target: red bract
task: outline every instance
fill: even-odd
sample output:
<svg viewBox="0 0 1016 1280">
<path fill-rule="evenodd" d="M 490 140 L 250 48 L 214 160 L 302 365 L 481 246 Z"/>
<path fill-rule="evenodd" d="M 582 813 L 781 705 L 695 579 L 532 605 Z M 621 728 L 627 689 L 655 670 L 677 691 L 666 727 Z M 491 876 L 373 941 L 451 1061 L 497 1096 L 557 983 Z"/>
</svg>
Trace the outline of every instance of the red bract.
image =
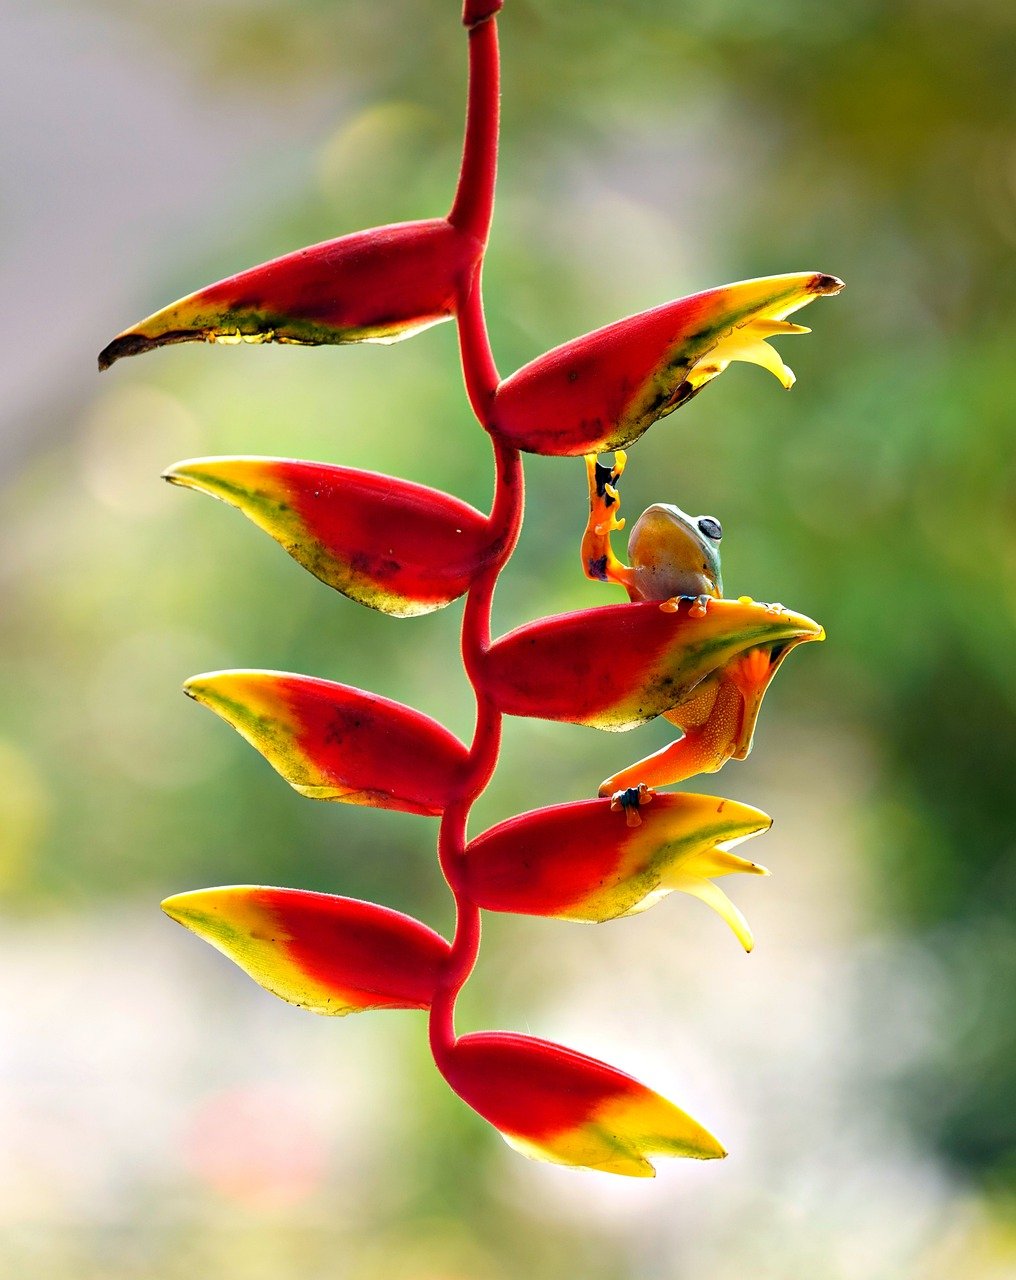
<svg viewBox="0 0 1016 1280">
<path fill-rule="evenodd" d="M 449 943 L 412 917 L 370 903 L 321 893 L 256 886 L 233 886 L 178 894 L 162 902 L 165 913 L 219 949 L 262 986 L 280 998 L 320 1014 L 339 1015 L 372 1009 L 393 1008 L 424 1009 L 429 1007 L 437 980 L 449 956 Z"/>
<path fill-rule="evenodd" d="M 818 624 L 781 606 L 722 598 L 716 518 L 689 516 L 670 502 L 654 504 L 634 527 L 629 569 L 613 553 L 623 455 L 609 469 L 586 457 L 591 506 L 581 559 L 586 576 L 625 587 L 633 602 L 540 619 L 491 642 L 492 593 L 518 541 L 523 512 L 522 450 L 553 455 L 586 454 L 631 442 L 736 360 L 760 364 L 789 386 L 794 377 L 766 340 L 804 331 L 785 317 L 841 283 L 819 272 L 773 277 L 715 289 L 633 316 L 559 347 L 502 381 L 491 350 L 481 294 L 482 269 L 493 209 L 499 122 L 498 0 L 464 0 L 469 62 L 468 107 L 459 179 L 447 218 L 376 228 L 298 251 L 200 290 L 120 335 L 100 354 L 100 367 L 158 346 L 185 341 L 305 343 L 389 342 L 454 315 L 468 403 L 494 446 L 494 496 L 489 516 L 448 494 L 371 472 L 283 458 L 204 458 L 175 465 L 165 477 L 235 505 L 317 577 L 358 602 L 399 617 L 427 613 L 465 595 L 460 650 L 478 709 L 469 749 L 434 719 L 376 694 L 308 676 L 262 671 L 219 672 L 192 678 L 184 688 L 239 731 L 295 789 L 309 797 L 439 816 L 438 861 L 455 901 L 455 936 L 450 944 L 418 921 L 369 903 L 295 890 L 242 886 L 175 895 L 164 903 L 167 913 L 224 952 L 269 991 L 321 1014 L 389 1007 L 426 1009 L 433 1058 L 453 1090 L 527 1156 L 629 1176 L 653 1176 L 652 1156 L 720 1157 L 726 1153 L 714 1137 L 676 1106 L 616 1068 L 544 1040 L 499 1032 L 457 1035 L 455 1007 L 480 951 L 482 909 L 599 922 L 640 912 L 673 890 L 697 896 L 721 915 L 748 951 L 754 943 L 747 922 L 713 881 L 732 872 L 766 873 L 730 848 L 769 827 L 768 816 L 744 804 L 706 796 L 653 794 L 650 784 L 667 784 L 747 754 L 764 691 L 789 650 L 824 635 Z M 617 794 L 539 809 L 499 824 L 466 844 L 470 811 L 496 770 L 505 713 L 624 730 L 663 714 L 685 736 L 602 785 Z"/>
<path fill-rule="evenodd" d="M 467 759 L 467 749 L 448 730 L 422 713 L 377 695 L 332 682 L 294 674 L 265 671 L 225 671 L 192 677 L 184 687 L 189 696 L 209 707 L 241 733 L 296 790 L 309 797 L 430 815 L 439 815 L 457 791 Z"/>
<path fill-rule="evenodd" d="M 734 801 L 696 794 L 642 794 L 613 801 L 607 798 L 574 802 L 519 815 L 485 832 L 467 846 L 461 885 L 479 906 L 489 910 L 598 922 L 642 912 L 676 889 L 700 897 L 720 913 L 750 950 L 751 934 L 739 913 L 711 879 L 738 871 L 765 875 L 765 869 L 729 852 L 730 847 L 768 829 L 772 820 L 761 811 Z M 630 823 L 623 814 L 637 812 L 638 820 Z"/>
<path fill-rule="evenodd" d="M 843 283 L 831 276 L 813 272 L 740 282 L 697 294 L 611 324 L 556 348 L 518 370 L 498 386 L 491 418 L 493 428 L 514 446 L 528 452 L 553 455 L 581 455 L 626 446 L 637 440 L 652 423 L 685 403 L 734 359 L 763 364 L 789 388 L 794 377 L 765 340 L 781 333 L 805 333 L 809 330 L 786 322 L 785 317 L 818 297 L 838 292 Z"/>
<path fill-rule="evenodd" d="M 197 459 L 175 465 L 164 473 L 170 482 L 211 494 L 234 506 L 278 541 L 294 558 L 318 578 L 358 602 L 398 617 L 410 617 L 440 609 L 464 593 L 490 556 L 492 533 L 486 516 L 459 499 L 421 485 L 383 475 L 341 467 L 283 459 L 234 457 Z"/>
<path fill-rule="evenodd" d="M 688 599 L 669 612 L 651 602 L 600 607 L 538 620 L 499 638 L 490 649 L 483 674 L 484 688 L 506 714 L 572 722 L 615 731 L 630 729 L 680 706 L 704 678 L 752 649 L 785 652 L 798 643 L 824 638 L 819 624 L 782 608 L 749 601 L 717 600 L 701 611 Z"/>
<path fill-rule="evenodd" d="M 160 310 L 115 338 L 99 355 L 99 367 L 104 370 L 121 357 L 140 354 L 164 345 L 193 341 L 228 343 L 276 342 L 303 345 L 340 344 L 356 342 L 393 342 L 454 316 L 457 295 L 475 271 L 481 246 L 445 219 L 374 228 L 293 252 L 205 287 Z"/>
<path fill-rule="evenodd" d="M 675 1156 L 709 1159 L 727 1155 L 717 1139 L 684 1112 L 636 1080 L 602 1062 L 553 1043 L 526 1036 L 495 1032 L 461 1036 L 441 1066 L 447 1079 L 461 1097 L 501 1132 L 507 1143 L 531 1158 L 636 1177 L 652 1177 L 656 1172 L 648 1156 Z"/>
</svg>

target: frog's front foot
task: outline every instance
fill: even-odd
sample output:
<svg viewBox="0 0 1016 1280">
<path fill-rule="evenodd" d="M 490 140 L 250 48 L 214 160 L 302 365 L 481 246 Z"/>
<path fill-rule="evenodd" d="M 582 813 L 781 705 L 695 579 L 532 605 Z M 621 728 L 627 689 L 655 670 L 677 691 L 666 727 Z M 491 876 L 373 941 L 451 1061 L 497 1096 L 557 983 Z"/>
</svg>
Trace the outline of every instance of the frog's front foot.
<svg viewBox="0 0 1016 1280">
<path fill-rule="evenodd" d="M 688 616 L 695 617 L 705 617 L 713 597 L 701 593 L 697 597 L 683 596 L 675 596 L 661 602 L 659 607 L 662 612 L 669 613 L 674 613 L 678 612 L 683 601 L 693 600 L 688 610 Z"/>
<path fill-rule="evenodd" d="M 626 520 L 618 514 L 620 507 L 620 495 L 617 484 L 624 470 L 626 457 L 623 451 L 616 451 L 613 466 L 603 466 L 593 453 L 585 457 L 587 473 L 589 501 L 589 515 L 581 546 L 581 553 L 584 573 L 589 579 L 626 585 L 630 571 L 615 557 L 611 544 L 611 534 L 624 529 Z"/>
</svg>

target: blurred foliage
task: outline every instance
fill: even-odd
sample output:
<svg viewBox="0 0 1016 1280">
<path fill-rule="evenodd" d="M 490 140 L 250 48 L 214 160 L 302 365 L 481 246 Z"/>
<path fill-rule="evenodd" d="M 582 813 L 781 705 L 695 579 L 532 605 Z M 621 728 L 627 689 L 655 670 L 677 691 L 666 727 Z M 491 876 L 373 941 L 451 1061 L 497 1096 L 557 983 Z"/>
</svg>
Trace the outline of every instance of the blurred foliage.
<svg viewBox="0 0 1016 1280">
<path fill-rule="evenodd" d="M 486 287 L 495 349 L 505 371 L 571 335 L 682 293 L 747 276 L 815 267 L 844 277 L 849 291 L 808 311 L 816 336 L 782 344 L 801 382 L 788 398 L 758 370 L 738 366 L 634 448 L 623 492 L 629 517 L 657 499 L 717 514 L 724 526 L 727 591 L 781 600 L 824 621 L 830 642 L 793 664 L 769 698 L 761 740 L 778 754 L 780 714 L 859 736 L 876 763 L 862 815 L 873 878 L 872 927 L 898 930 L 932 951 L 947 982 L 935 1048 L 894 1081 L 915 1129 L 998 1190 L 1015 1189 L 1016 882 L 1012 806 L 1016 745 L 1016 492 L 1011 418 L 1016 389 L 1016 95 L 1016 11 L 1008 0 L 856 0 L 828 7 L 795 0 L 719 0 L 662 12 L 655 0 L 506 0 L 504 159 Z M 254 881 L 333 889 L 386 902 L 447 928 L 449 908 L 432 853 L 433 824 L 395 814 L 308 805 L 173 688 L 193 671 L 249 665 L 315 672 L 402 698 L 468 734 L 471 699 L 454 661 L 459 609 L 399 624 L 333 596 L 225 507 L 157 488 L 157 471 L 186 455 L 249 452 L 303 456 L 392 471 L 487 503 L 490 457 L 459 390 L 453 329 L 446 325 L 391 350 L 180 350 L 115 369 L 49 452 L 34 456 L 2 492 L 0 691 L 4 706 L 1 887 L 23 911 L 141 887 L 152 896 L 202 884 Z M 303 186 L 279 191 L 265 173 L 260 196 L 185 234 L 192 248 L 122 268 L 137 278 L 138 316 L 196 285 L 296 246 L 363 225 L 443 212 L 456 171 L 465 76 L 455 0 L 315 0 L 104 4 L 172 49 L 210 111 L 334 94 L 334 119 L 316 138 L 301 138 Z M 607 598 L 578 574 L 577 543 L 585 513 L 581 462 L 531 460 L 526 530 L 495 603 L 499 626 Z M 664 730 L 621 739 L 535 723 L 510 727 L 498 783 L 477 809 L 477 823 L 580 794 Z M 435 1198 L 453 1195 L 440 1170 L 471 1155 L 434 1152 Z M 808 758 L 786 762 L 809 788 Z M 575 1264 L 570 1241 L 561 1242 L 561 1272 Z M 741 795 L 734 765 L 718 786 Z M 489 1274 L 471 1257 L 462 1273 Z"/>
</svg>

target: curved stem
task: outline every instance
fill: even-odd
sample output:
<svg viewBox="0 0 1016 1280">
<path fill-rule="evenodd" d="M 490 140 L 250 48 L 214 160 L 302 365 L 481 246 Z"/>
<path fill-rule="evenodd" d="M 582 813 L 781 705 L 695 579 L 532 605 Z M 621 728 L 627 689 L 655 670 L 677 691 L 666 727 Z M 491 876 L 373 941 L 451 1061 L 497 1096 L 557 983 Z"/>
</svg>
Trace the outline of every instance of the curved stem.
<svg viewBox="0 0 1016 1280">
<path fill-rule="evenodd" d="M 463 13 L 463 22 L 467 27 L 471 27 L 492 17 L 498 13 L 503 6 L 503 0 L 464 0 Z"/>
<path fill-rule="evenodd" d="M 456 318 L 464 383 L 473 412 L 480 424 L 489 431 L 490 411 L 500 379 L 491 348 L 483 306 L 482 285 L 482 258 L 471 280 L 460 293 L 456 310 Z"/>
<path fill-rule="evenodd" d="M 469 29 L 469 74 L 468 103 L 462 161 L 456 193 L 448 218 L 453 225 L 473 236 L 486 246 L 492 218 L 497 166 L 500 100 L 500 69 L 496 18 L 490 17 Z"/>
<path fill-rule="evenodd" d="M 491 409 L 500 379 L 491 347 L 482 301 L 482 265 L 493 209 L 499 118 L 499 68 L 496 23 L 491 17 L 470 30 L 470 81 L 466 136 L 459 185 L 448 220 L 481 242 L 477 271 L 462 286 L 456 310 L 463 377 L 470 404 L 478 421 L 491 436 L 495 467 L 495 486 L 488 523 L 490 534 L 488 561 L 467 592 L 462 624 L 461 647 L 464 666 L 475 695 L 477 708 L 474 734 L 458 793 L 442 814 L 438 845 L 440 866 L 455 899 L 456 926 L 449 957 L 432 999 L 429 1026 L 430 1044 L 437 1066 L 446 1074 L 456 1037 L 454 1019 L 456 1000 L 476 963 L 481 937 L 481 912 L 464 890 L 461 873 L 466 846 L 469 812 L 495 772 L 501 744 L 502 716 L 497 704 L 483 691 L 483 663 L 491 642 L 491 605 L 497 581 L 517 542 L 523 517 L 524 485 L 521 454 L 491 431 Z M 486 6 L 492 14 L 501 6 Z"/>
<path fill-rule="evenodd" d="M 461 641 L 464 665 L 475 694 L 477 709 L 474 733 L 459 793 L 442 814 L 438 846 L 440 866 L 456 902 L 456 927 L 449 958 L 432 1000 L 429 1028 L 431 1049 L 438 1066 L 443 1069 L 455 1041 L 454 1011 L 457 998 L 475 965 L 481 937 L 480 910 L 464 891 L 460 873 L 466 846 L 467 822 L 471 808 L 494 774 L 500 750 L 503 717 L 497 705 L 483 690 L 483 661 L 490 644 L 491 599 L 500 573 L 513 551 L 521 528 L 524 491 L 520 453 L 494 438 L 496 484 L 490 522 L 496 538 L 491 560 L 469 589 L 464 610 Z"/>
</svg>

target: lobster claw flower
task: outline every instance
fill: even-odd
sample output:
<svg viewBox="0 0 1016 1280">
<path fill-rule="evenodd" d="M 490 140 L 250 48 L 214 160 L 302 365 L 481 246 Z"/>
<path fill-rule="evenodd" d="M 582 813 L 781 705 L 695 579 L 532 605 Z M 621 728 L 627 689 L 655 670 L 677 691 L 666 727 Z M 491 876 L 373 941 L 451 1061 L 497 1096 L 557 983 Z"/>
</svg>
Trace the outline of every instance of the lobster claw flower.
<svg viewBox="0 0 1016 1280">
<path fill-rule="evenodd" d="M 783 659 L 798 643 L 824 639 L 824 631 L 814 620 L 782 608 L 747 600 L 711 599 L 706 607 L 684 599 L 659 604 L 651 602 L 612 605 L 541 619 L 516 629 L 495 641 L 488 653 L 483 686 L 506 714 L 583 724 L 610 731 L 624 731 L 683 706 L 704 679 L 755 650 Z"/>
<path fill-rule="evenodd" d="M 418 711 L 371 693 L 321 679 L 281 672 L 236 670 L 198 675 L 185 682 L 184 692 L 219 715 L 252 744 L 290 785 L 308 797 L 429 815 L 439 815 L 456 789 L 468 753 L 464 745 L 444 727 Z"/>
<path fill-rule="evenodd" d="M 368 902 L 300 890 L 254 886 L 233 886 L 177 894 L 162 902 L 163 911 L 229 957 L 261 986 L 288 1002 L 323 1015 L 340 1015 L 372 1009 L 391 1008 L 428 1009 L 440 973 L 448 958 L 449 944 L 431 929 L 411 917 Z"/>
<path fill-rule="evenodd" d="M 721 1158 L 727 1154 L 717 1140 L 685 1112 L 636 1080 L 602 1062 L 553 1043 L 517 1034 L 490 1032 L 463 1036 L 449 1049 L 440 1069 L 459 1096 L 498 1130 L 509 1145 L 531 1159 L 634 1177 L 655 1177 L 651 1157 Z"/>
<path fill-rule="evenodd" d="M 440 609 L 464 593 L 486 560 L 491 543 L 490 526 L 482 512 L 452 496 L 421 485 L 375 473 L 322 464 L 274 458 L 226 457 L 190 460 L 173 466 L 163 474 L 173 484 L 205 492 L 236 507 L 279 542 L 289 554 L 318 578 L 357 602 L 398 617 L 416 616 Z"/>
<path fill-rule="evenodd" d="M 173 303 L 115 337 L 99 355 L 99 369 L 107 368 L 118 359 L 174 343 L 200 341 L 231 344 L 275 342 L 304 345 L 394 342 L 454 316 L 458 291 L 471 280 L 482 248 L 474 238 L 442 218 L 373 228 L 299 250 L 221 280 Z"/>
<path fill-rule="evenodd" d="M 641 913 L 675 890 L 696 896 L 719 913 L 749 952 L 754 940 L 742 914 L 712 880 L 736 871 L 765 876 L 765 868 L 731 853 L 729 848 L 769 828 L 772 820 L 759 810 L 737 802 L 700 794 L 654 794 L 638 788 L 607 798 L 587 800 L 550 807 L 519 815 L 484 832 L 468 845 L 463 866 L 462 886 L 477 905 L 488 910 L 597 922 Z"/>
<path fill-rule="evenodd" d="M 532 453 L 572 456 L 622 448 L 637 440 L 651 424 L 686 402 L 733 361 L 745 361 L 766 367 L 788 388 L 794 377 L 767 340 L 780 335 L 808 332 L 785 317 L 822 295 L 836 294 L 843 286 L 835 277 L 811 272 L 744 281 L 693 295 L 622 320 L 553 349 L 515 372 L 497 387 L 491 420 L 496 431 L 515 447 Z"/>
</svg>

